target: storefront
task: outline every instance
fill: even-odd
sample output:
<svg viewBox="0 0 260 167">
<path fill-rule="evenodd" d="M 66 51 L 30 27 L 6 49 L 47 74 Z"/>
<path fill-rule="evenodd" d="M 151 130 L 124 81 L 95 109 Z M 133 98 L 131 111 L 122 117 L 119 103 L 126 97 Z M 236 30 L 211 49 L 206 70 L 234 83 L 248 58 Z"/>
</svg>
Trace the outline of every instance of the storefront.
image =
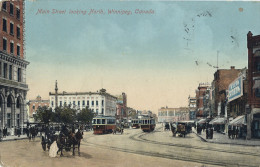
<svg viewBox="0 0 260 167">
<path fill-rule="evenodd" d="M 235 119 L 230 122 L 229 122 L 228 126 L 229 125 L 228 129 L 233 130 L 239 129 L 238 130 L 238 137 L 241 138 L 246 138 L 247 132 L 246 120 L 246 116 L 244 115 L 242 115 L 235 118 Z"/>
<path fill-rule="evenodd" d="M 218 117 L 209 122 L 209 124 L 213 126 L 215 132 L 216 131 L 222 133 L 226 130 L 225 129 L 226 118 Z"/>
<path fill-rule="evenodd" d="M 258 114 L 254 114 L 253 117 L 252 126 L 251 124 L 252 136 L 254 138 L 260 138 L 260 113 L 256 113 Z"/>
</svg>

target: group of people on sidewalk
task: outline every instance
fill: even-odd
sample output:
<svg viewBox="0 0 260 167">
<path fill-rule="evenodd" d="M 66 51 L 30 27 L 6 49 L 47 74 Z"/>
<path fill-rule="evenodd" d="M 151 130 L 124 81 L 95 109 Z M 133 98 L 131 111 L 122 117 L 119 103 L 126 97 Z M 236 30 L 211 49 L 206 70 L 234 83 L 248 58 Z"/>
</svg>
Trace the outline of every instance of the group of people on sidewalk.
<svg viewBox="0 0 260 167">
<path fill-rule="evenodd" d="M 5 126 L 2 131 L 0 128 L 0 136 L 3 136 L 1 137 L 6 138 L 8 136 L 16 136 L 20 137 L 21 133 L 21 129 L 19 126 L 18 128 L 16 127 L 14 128 L 13 126 L 8 133 L 8 130 Z"/>
<path fill-rule="evenodd" d="M 206 129 L 206 139 L 213 139 L 213 134 L 214 132 L 213 127 L 208 124 L 197 124 L 196 128 L 197 126 L 197 134 L 201 135 L 202 130 L 204 132 Z"/>
</svg>

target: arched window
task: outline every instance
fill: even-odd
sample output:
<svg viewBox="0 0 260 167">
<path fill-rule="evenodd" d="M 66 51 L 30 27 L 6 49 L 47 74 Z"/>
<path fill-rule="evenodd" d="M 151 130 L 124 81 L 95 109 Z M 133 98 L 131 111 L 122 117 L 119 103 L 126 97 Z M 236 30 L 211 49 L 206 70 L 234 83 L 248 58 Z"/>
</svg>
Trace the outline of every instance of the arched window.
<svg viewBox="0 0 260 167">
<path fill-rule="evenodd" d="M 17 98 L 16 108 L 20 108 L 20 103 L 21 105 L 20 101 L 20 100 L 21 99 Z"/>
<path fill-rule="evenodd" d="M 12 101 L 11 95 L 9 95 L 7 99 L 7 107 L 11 107 Z"/>
</svg>

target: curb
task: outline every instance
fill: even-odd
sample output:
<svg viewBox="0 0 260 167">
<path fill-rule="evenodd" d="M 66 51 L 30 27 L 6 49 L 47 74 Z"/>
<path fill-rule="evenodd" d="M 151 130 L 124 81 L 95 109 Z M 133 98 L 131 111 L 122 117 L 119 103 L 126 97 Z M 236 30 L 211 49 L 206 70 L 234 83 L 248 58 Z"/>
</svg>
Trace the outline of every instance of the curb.
<svg viewBox="0 0 260 167">
<path fill-rule="evenodd" d="M 216 144 L 220 144 L 233 145 L 247 146 L 256 147 L 260 147 L 260 145 L 248 144 L 250 145 L 246 144 L 232 143 L 219 142 L 209 141 L 204 138 L 196 133 L 197 132 L 193 132 L 204 142 L 212 143 Z"/>
</svg>

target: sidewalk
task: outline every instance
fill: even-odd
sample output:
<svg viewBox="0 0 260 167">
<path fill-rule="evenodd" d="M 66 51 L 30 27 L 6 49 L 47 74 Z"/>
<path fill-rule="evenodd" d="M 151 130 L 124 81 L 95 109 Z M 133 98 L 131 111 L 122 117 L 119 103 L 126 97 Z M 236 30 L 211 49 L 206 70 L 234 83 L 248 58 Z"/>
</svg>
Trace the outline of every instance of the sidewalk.
<svg viewBox="0 0 260 167">
<path fill-rule="evenodd" d="M 244 140 L 246 139 L 229 139 L 227 134 L 222 134 L 215 131 L 214 131 L 213 135 L 213 139 L 206 139 L 206 130 L 201 132 L 201 135 L 197 134 L 196 130 L 193 130 L 193 132 L 205 142 L 215 143 L 222 144 L 229 144 L 238 145 L 255 146 L 260 146 L 260 140 L 258 139 Z"/>
<path fill-rule="evenodd" d="M 20 137 L 16 136 L 7 136 L 4 138 L 2 138 L 2 140 L 0 142 L 8 141 L 17 140 L 28 139 L 27 136 L 28 135 L 20 135 Z"/>
</svg>

